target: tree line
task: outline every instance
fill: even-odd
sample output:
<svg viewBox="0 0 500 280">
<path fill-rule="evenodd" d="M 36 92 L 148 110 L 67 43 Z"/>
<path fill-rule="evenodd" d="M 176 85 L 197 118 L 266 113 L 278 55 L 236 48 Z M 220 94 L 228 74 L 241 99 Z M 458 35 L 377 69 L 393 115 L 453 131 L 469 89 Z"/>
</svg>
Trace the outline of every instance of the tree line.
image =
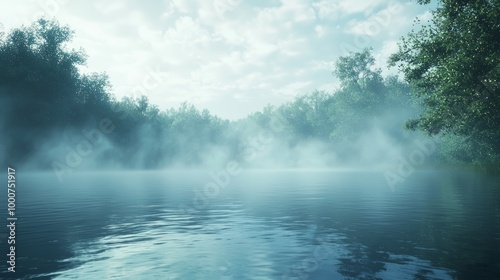
<svg viewBox="0 0 500 280">
<path fill-rule="evenodd" d="M 6 136 L 2 140 L 0 153 L 5 164 L 20 164 L 31 162 L 35 168 L 51 168 L 55 155 L 42 152 L 54 148 L 64 158 L 65 148 L 82 140 L 77 134 L 83 130 L 97 127 L 100 120 L 112 120 L 113 132 L 107 135 L 106 144 L 91 156 L 102 166 L 118 166 L 131 168 L 156 168 L 175 165 L 195 166 L 217 151 L 226 158 L 242 158 L 253 145 L 248 143 L 249 135 L 258 135 L 276 119 L 280 120 L 281 129 L 279 135 L 274 135 L 275 145 L 292 149 L 313 141 L 319 141 L 329 150 L 333 151 L 339 162 L 351 162 L 364 156 L 355 143 L 361 144 L 369 135 L 383 135 L 389 143 L 400 143 L 403 147 L 411 145 L 412 137 L 420 132 L 439 140 L 443 144 L 433 158 L 435 162 L 496 165 L 500 162 L 499 67 L 500 24 L 499 1 L 440 1 L 430 24 L 410 33 L 400 42 L 398 51 L 390 57 L 389 66 L 398 66 L 404 79 L 394 76 L 383 76 L 381 70 L 374 68 L 374 59 L 371 48 L 342 57 L 336 61 L 333 73 L 340 81 L 340 87 L 332 92 L 316 91 L 302 95 L 280 106 L 269 106 L 242 119 L 230 122 L 184 102 L 180 107 L 163 110 L 148 101 L 147 97 L 115 99 L 108 78 L 105 74 L 83 74 L 77 69 L 87 60 L 83 50 L 69 50 L 66 45 L 75 34 L 68 28 L 52 20 L 40 19 L 31 25 L 15 29 L 7 34 L 0 34 L 0 102 L 2 121 L 1 125 Z M 430 1 L 418 1 L 424 5 Z"/>
</svg>

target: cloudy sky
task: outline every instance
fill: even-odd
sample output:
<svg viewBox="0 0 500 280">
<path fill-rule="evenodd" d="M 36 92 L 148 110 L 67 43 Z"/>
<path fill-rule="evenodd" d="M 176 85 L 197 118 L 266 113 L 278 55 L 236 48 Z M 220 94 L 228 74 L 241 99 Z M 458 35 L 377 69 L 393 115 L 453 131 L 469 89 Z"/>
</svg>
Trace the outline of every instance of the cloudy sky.
<svg viewBox="0 0 500 280">
<path fill-rule="evenodd" d="M 235 119 L 261 109 L 266 104 L 280 104 L 315 89 L 332 90 L 339 82 L 331 75 L 333 63 L 339 56 L 368 47 L 374 47 L 378 67 L 384 69 L 387 56 L 396 50 L 398 39 L 412 29 L 415 18 L 428 19 L 430 6 L 419 6 L 416 1 L 366 0 L 258 0 L 254 1 L 232 0 L 173 0 L 139 1 L 126 0 L 94 1 L 45 0 L 15 1 L 1 1 L 0 8 L 0 29 L 6 30 L 26 24 L 43 15 L 70 26 L 75 32 L 75 37 L 70 47 L 84 49 L 88 56 L 88 64 L 81 70 L 87 72 L 107 72 L 113 87 L 113 93 L 116 97 L 145 95 L 162 109 L 176 107 L 184 100 L 224 118 Z"/>
</svg>

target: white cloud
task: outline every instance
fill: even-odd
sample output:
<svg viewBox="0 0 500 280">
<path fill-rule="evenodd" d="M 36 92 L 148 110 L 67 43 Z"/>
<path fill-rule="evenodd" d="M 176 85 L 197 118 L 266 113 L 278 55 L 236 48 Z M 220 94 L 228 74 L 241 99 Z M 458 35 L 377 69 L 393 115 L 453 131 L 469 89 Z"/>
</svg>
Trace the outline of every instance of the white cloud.
<svg viewBox="0 0 500 280">
<path fill-rule="evenodd" d="M 406 16 L 406 13 L 403 13 L 405 6 L 401 4 L 397 3 L 395 4 L 389 4 L 379 11 L 366 18 L 356 19 L 350 22 L 350 26 L 348 26 L 348 32 L 357 35 L 377 36 L 381 35 L 385 36 L 398 33 L 399 29 L 408 25 L 414 20 Z"/>
<path fill-rule="evenodd" d="M 360 0 L 356 1 L 346 0 L 342 0 L 338 2 L 339 6 L 343 13 L 351 14 L 354 13 L 362 13 L 366 15 L 368 15 L 372 13 L 375 8 L 383 3 L 387 3 L 387 1 L 383 0 Z"/>
<path fill-rule="evenodd" d="M 298 81 L 296 82 L 292 82 L 281 88 L 276 89 L 275 92 L 288 97 L 289 96 L 294 97 L 298 95 L 306 93 L 307 89 L 306 88 L 312 83 L 308 81 Z"/>
<path fill-rule="evenodd" d="M 173 6 L 178 12 L 183 13 L 189 14 L 190 13 L 195 9 L 197 2 L 196 4 L 197 1 L 176 0 L 175 0 L 170 0 L 170 4 L 171 2 Z"/>
<path fill-rule="evenodd" d="M 124 10 L 126 7 L 124 2 L 111 1 L 107 1 L 105 2 L 96 2 L 95 5 L 98 10 L 102 13 L 106 15 L 111 15 Z"/>
<path fill-rule="evenodd" d="M 179 44 L 183 47 L 187 47 L 193 44 L 204 43 L 210 40 L 210 35 L 208 31 L 203 28 L 190 17 L 188 16 L 183 16 L 175 22 L 175 26 L 168 29 L 165 33 L 165 39 Z"/>
<path fill-rule="evenodd" d="M 375 63 L 374 67 L 382 69 L 382 74 L 385 75 L 396 75 L 398 74 L 397 69 L 396 67 L 389 69 L 387 66 L 387 62 L 390 55 L 398 50 L 398 44 L 397 46 L 398 41 L 394 40 L 390 40 L 392 41 L 385 41 L 380 50 L 374 53 Z"/>
<path fill-rule="evenodd" d="M 319 19 L 324 20 L 334 20 L 338 19 L 341 13 L 341 11 L 338 3 L 333 1 L 322 0 L 312 4 L 312 5 L 315 9 L 317 14 L 318 14 Z"/>
<path fill-rule="evenodd" d="M 223 117 L 236 118 L 257 110 L 268 103 L 275 104 L 289 100 L 295 96 L 316 89 L 333 89 L 338 82 L 331 75 L 335 58 L 346 53 L 338 53 L 339 45 L 346 42 L 355 45 L 356 36 L 363 33 L 387 11 L 392 7 L 384 0 L 341 0 L 337 1 L 319 0 L 278 0 L 270 2 L 254 2 L 238 0 L 203 1 L 199 0 L 167 0 L 155 2 L 139 2 L 129 0 L 98 2 L 55 0 L 66 2 L 56 7 L 43 7 L 64 24 L 69 24 L 76 34 L 72 47 L 83 47 L 89 56 L 86 71 L 108 72 L 116 96 L 130 95 L 133 89 L 142 84 L 150 69 L 160 69 L 165 78 L 159 86 L 146 92 L 151 101 L 163 108 L 174 106 L 185 100 L 193 103 L 200 108 L 206 108 Z M 424 8 L 409 2 L 390 18 L 390 23 L 381 23 L 383 31 L 371 35 L 369 43 L 374 47 L 378 66 L 386 68 L 382 61 L 393 51 L 398 38 L 408 31 L 414 16 L 428 17 Z M 6 28 L 19 26 L 25 19 L 29 21 L 45 9 L 36 2 L 17 1 L 1 5 L 0 17 Z"/>
<path fill-rule="evenodd" d="M 320 25 L 316 25 L 315 28 L 316 33 L 318 37 L 322 37 L 324 36 L 326 32 L 326 28 L 324 26 Z"/>
<path fill-rule="evenodd" d="M 313 3 L 312 5 L 315 9 L 318 15 L 319 19 L 324 20 L 337 20 L 341 18 L 352 16 L 353 14 L 357 14 L 361 13 L 367 16 L 371 14 L 376 8 L 382 4 L 388 2 L 381 0 L 357 0 L 359 1 L 345 0 L 332 1 L 326 0 L 321 0 Z"/>
</svg>

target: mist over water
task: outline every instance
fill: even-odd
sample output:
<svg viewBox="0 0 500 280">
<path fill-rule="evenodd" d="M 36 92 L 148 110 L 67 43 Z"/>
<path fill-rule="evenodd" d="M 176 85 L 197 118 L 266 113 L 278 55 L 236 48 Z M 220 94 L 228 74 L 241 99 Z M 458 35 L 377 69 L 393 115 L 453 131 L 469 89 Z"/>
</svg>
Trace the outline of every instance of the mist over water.
<svg viewBox="0 0 500 280">
<path fill-rule="evenodd" d="M 3 113 L 2 126 L 7 127 L 12 136 L 3 142 L 4 164 L 15 162 L 17 166 L 32 170 L 52 170 L 59 180 L 72 171 L 133 169 L 204 168 L 221 168 L 233 160 L 247 168 L 327 168 L 338 167 L 361 168 L 394 166 L 402 155 L 415 149 L 415 140 L 431 140 L 422 133 L 405 130 L 405 122 L 421 113 L 422 107 L 412 95 L 412 88 L 396 76 L 382 76 L 380 69 L 374 68 L 374 59 L 371 50 L 351 54 L 338 61 L 334 72 L 341 80 L 340 86 L 332 92 L 318 91 L 303 94 L 279 106 L 267 106 L 260 111 L 238 120 L 224 120 L 185 102 L 178 108 L 162 109 L 150 102 L 146 96 L 117 99 L 110 93 L 107 79 L 105 75 L 80 73 L 77 66 L 85 61 L 80 54 L 66 50 L 61 43 L 60 51 L 69 55 L 58 63 L 68 63 L 69 70 L 54 68 L 49 73 L 60 76 L 59 80 L 50 81 L 37 79 L 26 83 L 7 82 L 0 89 Z M 25 75 L 38 74 L 52 65 L 55 58 L 47 58 L 37 50 L 43 48 L 43 40 L 36 43 L 29 57 L 20 59 L 32 60 L 33 69 L 17 69 Z M 42 37 L 47 35 L 44 30 L 52 28 L 66 34 L 61 40 L 70 40 L 69 31 L 52 22 L 41 20 L 29 28 L 19 29 L 20 34 L 37 34 Z M 4 47 L 5 55 L 18 56 L 14 47 Z M 6 39 L 4 44 L 19 44 L 13 36 Z"/>
<path fill-rule="evenodd" d="M 7 222 L 8 232 L 0 231 L 0 245 L 7 258 L 0 260 L 0 279 L 458 279 L 495 279 L 500 273 L 500 179 L 497 172 L 500 161 L 498 37 L 490 28 L 498 25 L 500 1 L 438 1 L 440 8 L 422 17 L 433 18 L 432 25 L 413 30 L 386 62 L 379 61 L 393 42 L 374 48 L 356 45 L 353 52 L 345 51 L 346 42 L 341 42 L 342 53 L 319 60 L 299 52 L 307 40 L 276 41 L 266 48 L 260 40 L 245 43 L 249 50 L 229 51 L 221 61 L 211 60 L 198 64 L 202 54 L 187 58 L 172 50 L 163 50 L 165 42 L 179 37 L 193 44 L 208 44 L 198 21 L 211 17 L 202 9 L 196 12 L 198 19 L 187 16 L 190 4 L 179 9 L 179 1 L 167 2 L 179 15 L 174 27 L 200 30 L 192 39 L 187 32 L 136 27 L 119 32 L 160 39 L 154 55 L 136 59 L 157 60 L 161 66 L 179 68 L 178 73 L 156 67 L 144 75 L 128 96 L 114 90 L 107 73 L 93 73 L 84 68 L 88 59 L 82 49 L 70 49 L 75 34 L 70 27 L 43 17 L 30 24 L 6 31 L 0 22 L 0 127 L 5 135 L 0 141 L 0 164 L 8 168 L 0 177 L 7 185 L 7 197 L 0 198 L 0 218 Z M 199 92 L 188 92 L 196 87 L 185 82 L 200 83 L 208 99 L 214 98 L 213 88 L 220 88 L 220 96 L 244 99 L 250 84 L 257 95 L 269 94 L 269 104 L 240 119 L 225 119 L 189 102 L 199 104 Z M 292 15 L 303 7 L 315 19 L 313 44 L 341 25 L 324 28 L 324 2 L 278 1 L 269 7 L 252 9 L 261 20 Z M 320 68 L 333 75 L 331 85 L 317 84 L 317 89 L 296 94 L 295 88 L 307 88 L 314 82 L 296 78 L 313 74 Z M 164 90 L 162 100 L 175 100 L 170 91 L 182 83 L 186 101 L 170 108 L 152 102 L 159 89 Z M 228 36 L 222 24 L 207 33 L 216 42 L 243 47 Z M 381 3 L 374 3 L 363 14 L 371 15 L 367 28 L 380 26 Z M 390 3 L 386 10 L 386 27 L 408 7 Z M 241 68 L 261 69 L 262 65 L 269 65 L 270 80 L 258 71 L 240 79 L 234 75 Z M 217 80 L 218 73 L 202 76 L 223 66 L 236 81 L 226 85 Z M 341 33 L 359 33 L 358 21 L 342 16 L 347 26 Z M 219 16 L 243 3 L 217 1 Z M 302 17 L 283 23 L 287 33 L 297 24 L 310 20 Z M 304 68 L 292 73 L 285 71 L 286 65 L 298 63 L 303 58 Z M 105 28 L 95 31 L 103 37 L 115 32 Z M 287 76 L 289 84 L 268 85 Z M 169 12 L 161 15 L 163 25 L 173 15 Z M 136 55 L 132 48 L 126 52 L 127 62 Z M 341 3 L 333 5 L 339 9 L 354 9 Z M 193 67 L 186 78 L 182 67 Z M 110 7 L 109 14 L 126 7 Z M 274 32 L 260 31 L 273 38 Z M 106 53 L 116 58 L 124 54 Z M 294 96 L 276 104 L 284 96 Z M 60 1 L 50 7 L 59 9 Z"/>
<path fill-rule="evenodd" d="M 182 120 L 183 125 L 175 128 L 175 121 L 162 129 L 149 123 L 139 124 L 132 131 L 120 119 L 124 113 L 119 110 L 117 116 L 108 118 L 92 119 L 82 126 L 73 127 L 67 126 L 63 129 L 56 128 L 41 134 L 30 145 L 31 154 L 25 155 L 25 161 L 19 166 L 28 170 L 52 170 L 57 178 L 62 180 L 67 174 L 89 170 L 175 169 L 209 169 L 216 170 L 224 167 L 230 162 L 237 162 L 240 167 L 251 169 L 281 169 L 286 168 L 309 169 L 340 168 L 385 169 L 397 167 L 400 158 L 419 148 L 419 144 L 435 141 L 418 132 L 404 131 L 403 124 L 408 117 L 417 113 L 419 109 L 413 109 L 414 113 L 394 111 L 383 112 L 379 115 L 356 117 L 363 124 L 344 122 L 333 124 L 333 132 L 329 133 L 324 127 L 314 127 L 314 122 L 301 126 L 293 122 L 294 103 L 287 103 L 280 107 L 257 113 L 245 119 L 230 122 L 217 119 L 219 127 L 211 128 L 210 117 L 204 116 L 208 119 L 207 124 L 190 123 L 190 120 Z M 317 118 L 327 117 L 311 108 L 299 108 L 307 113 L 317 114 Z M 174 112 L 181 113 L 186 107 L 170 111 L 171 118 L 177 118 Z M 204 114 L 191 107 L 189 112 L 195 116 Z M 118 135 L 124 129 L 129 131 L 125 140 Z M 321 93 L 328 99 L 335 99 L 337 93 L 329 94 Z M 296 104 L 303 98 L 313 98 L 316 92 L 297 99 Z M 431 156 L 435 150 L 433 146 L 431 151 L 426 151 L 425 157 Z M 175 130 L 176 134 L 170 134 L 168 130 Z M 164 120 L 169 120 L 168 116 L 163 115 Z"/>
</svg>

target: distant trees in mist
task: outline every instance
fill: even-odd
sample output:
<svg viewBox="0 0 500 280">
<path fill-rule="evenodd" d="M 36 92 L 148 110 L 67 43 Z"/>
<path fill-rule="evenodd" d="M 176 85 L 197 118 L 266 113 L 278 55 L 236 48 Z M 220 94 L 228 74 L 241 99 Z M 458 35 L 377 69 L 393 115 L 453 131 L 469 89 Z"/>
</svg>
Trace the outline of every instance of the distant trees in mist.
<svg viewBox="0 0 500 280">
<path fill-rule="evenodd" d="M 86 57 L 82 50 L 68 50 L 66 45 L 72 38 L 74 32 L 54 21 L 42 19 L 27 27 L 19 28 L 0 36 L 0 102 L 1 126 L 4 132 L 0 148 L 3 164 L 31 164 L 33 168 L 50 169 L 54 161 L 63 163 L 68 148 L 82 140 L 81 131 L 96 128 L 101 119 L 112 121 L 113 132 L 106 135 L 106 145 L 96 147 L 91 157 L 98 166 L 116 166 L 132 168 L 156 168 L 170 166 L 194 167 L 215 157 L 222 161 L 232 159 L 241 160 L 259 149 L 258 136 L 271 127 L 273 121 L 279 120 L 279 134 L 273 129 L 268 145 L 283 153 L 309 143 L 322 143 L 323 150 L 335 155 L 337 163 L 363 161 L 365 150 L 361 146 L 372 145 L 371 149 L 379 149 L 375 142 L 383 138 L 387 145 L 411 146 L 414 135 L 404 129 L 420 130 L 441 141 L 442 147 L 432 158 L 444 162 L 489 163 L 498 162 L 500 152 L 498 83 L 498 36 L 491 36 L 486 29 L 471 24 L 477 20 L 481 24 L 497 24 L 500 16 L 480 18 L 469 15 L 475 13 L 481 16 L 498 13 L 498 1 L 485 1 L 484 6 L 497 5 L 494 13 L 486 10 L 479 3 L 473 4 L 443 4 L 445 9 L 437 13 L 434 27 L 411 33 L 391 59 L 391 65 L 400 64 L 407 83 L 394 76 L 383 77 L 380 69 L 375 69 L 371 49 L 339 58 L 332 73 L 340 80 L 340 87 L 332 92 L 317 91 L 299 96 L 287 103 L 277 106 L 269 106 L 242 119 L 235 121 L 224 120 L 185 102 L 178 108 L 163 110 L 150 103 L 146 97 L 116 99 L 111 93 L 111 88 L 106 74 L 82 74 L 77 67 L 85 63 Z M 488 81 L 490 93 L 486 99 L 477 88 Z M 277 164 L 294 167 L 293 154 Z M 481 46 L 480 54 L 473 56 L 475 39 Z M 477 32 L 480 37 L 467 37 L 463 32 Z M 274 158 L 277 154 L 267 153 Z"/>
</svg>

